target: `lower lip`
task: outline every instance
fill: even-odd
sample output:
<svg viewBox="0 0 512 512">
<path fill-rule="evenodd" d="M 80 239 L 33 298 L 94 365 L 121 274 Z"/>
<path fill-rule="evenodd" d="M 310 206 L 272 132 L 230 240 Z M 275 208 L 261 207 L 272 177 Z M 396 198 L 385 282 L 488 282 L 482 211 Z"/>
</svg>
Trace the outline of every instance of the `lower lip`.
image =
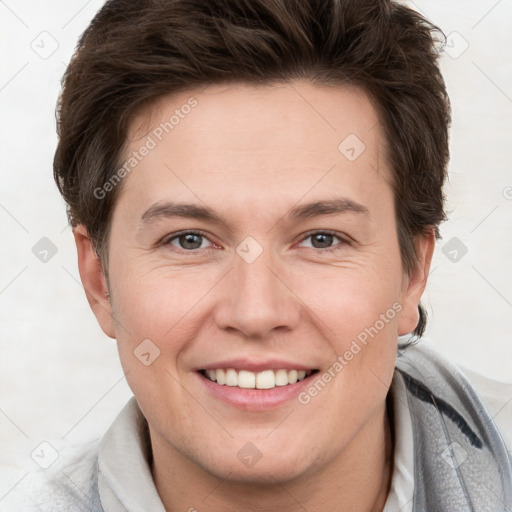
<svg viewBox="0 0 512 512">
<path fill-rule="evenodd" d="M 282 386 L 277 386 L 271 389 L 246 389 L 233 386 L 221 385 L 212 381 L 198 372 L 198 376 L 207 390 L 217 398 L 229 404 L 242 409 L 254 411 L 265 410 L 276 408 L 297 397 L 302 390 L 311 384 L 311 379 L 315 377 L 317 373 L 314 373 L 300 381 L 293 384 Z"/>
</svg>

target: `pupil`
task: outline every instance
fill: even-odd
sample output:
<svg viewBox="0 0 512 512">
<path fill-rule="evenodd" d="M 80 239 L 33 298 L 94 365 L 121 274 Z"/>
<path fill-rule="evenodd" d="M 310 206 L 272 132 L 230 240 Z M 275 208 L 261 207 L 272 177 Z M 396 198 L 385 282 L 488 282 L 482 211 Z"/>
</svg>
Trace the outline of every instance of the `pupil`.
<svg viewBox="0 0 512 512">
<path fill-rule="evenodd" d="M 314 241 L 318 241 L 320 242 L 320 246 L 313 244 L 316 248 L 321 248 L 328 247 L 332 242 L 333 235 L 325 234 L 316 234 L 318 235 L 314 235 L 313 239 Z"/>
<path fill-rule="evenodd" d="M 200 247 L 201 243 L 201 241 L 196 241 L 201 238 L 200 237 L 200 235 L 192 234 L 185 234 L 187 235 L 182 235 L 180 238 L 180 242 L 183 248 L 190 249 L 195 249 Z M 195 241 L 194 243 L 194 239 L 196 239 Z"/>
</svg>

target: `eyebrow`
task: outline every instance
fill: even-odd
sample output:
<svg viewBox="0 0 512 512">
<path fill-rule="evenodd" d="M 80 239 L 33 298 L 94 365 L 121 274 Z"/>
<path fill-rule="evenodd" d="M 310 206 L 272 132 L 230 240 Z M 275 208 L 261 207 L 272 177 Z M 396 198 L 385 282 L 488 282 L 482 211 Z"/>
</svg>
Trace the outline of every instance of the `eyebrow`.
<svg viewBox="0 0 512 512">
<path fill-rule="evenodd" d="M 164 202 L 155 204 L 145 211 L 141 218 L 144 224 L 162 218 L 170 218 L 177 217 L 201 220 L 228 225 L 227 221 L 213 210 L 207 207 L 189 203 Z M 331 215 L 351 212 L 360 214 L 369 215 L 369 209 L 355 201 L 341 197 L 328 200 L 317 201 L 297 206 L 291 209 L 284 217 L 289 221 L 293 221 L 304 220 L 315 217 L 325 215 Z"/>
<path fill-rule="evenodd" d="M 202 220 L 217 223 L 226 223 L 224 219 L 219 215 L 215 213 L 212 209 L 194 204 L 188 203 L 182 203 L 167 202 L 163 203 L 156 203 L 143 213 L 141 219 L 145 224 L 159 218 L 169 218 L 178 217 Z"/>
<path fill-rule="evenodd" d="M 298 206 L 292 209 L 286 216 L 287 219 L 292 220 L 303 220 L 314 217 L 324 215 L 340 214 L 349 212 L 367 215 L 369 215 L 369 210 L 364 206 L 350 199 L 341 197 L 332 199 L 313 202 Z"/>
</svg>

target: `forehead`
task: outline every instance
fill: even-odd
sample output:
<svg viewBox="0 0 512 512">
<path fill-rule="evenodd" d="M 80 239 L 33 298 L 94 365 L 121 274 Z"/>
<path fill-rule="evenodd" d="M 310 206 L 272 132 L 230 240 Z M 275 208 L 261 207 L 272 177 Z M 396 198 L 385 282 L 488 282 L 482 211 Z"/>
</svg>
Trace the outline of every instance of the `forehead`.
<svg viewBox="0 0 512 512">
<path fill-rule="evenodd" d="M 125 180 L 121 196 L 128 194 L 142 208 L 158 201 L 166 191 L 176 198 L 183 197 L 224 202 L 230 198 L 253 206 L 259 201 L 288 197 L 294 204 L 307 193 L 312 200 L 316 194 L 324 194 L 334 187 L 345 187 L 356 201 L 370 200 L 379 193 L 379 187 L 387 186 L 390 176 L 384 161 L 384 139 L 376 110 L 368 96 L 359 88 L 343 86 L 319 86 L 304 81 L 284 84 L 249 85 L 243 84 L 216 85 L 163 97 L 138 113 L 131 126 L 125 153 L 125 160 L 149 142 L 150 149 Z"/>
<path fill-rule="evenodd" d="M 351 133 L 357 134 L 371 145 L 381 134 L 378 116 L 369 96 L 359 87 L 343 85 L 321 85 L 303 81 L 285 83 L 273 83 L 254 85 L 240 83 L 221 85 L 211 85 L 158 98 L 138 111 L 131 124 L 127 140 L 128 144 L 136 143 L 143 136 L 151 133 L 161 142 L 169 144 L 185 130 L 188 138 L 191 134 L 189 130 L 191 123 L 197 135 L 207 144 L 229 134 L 233 149 L 260 149 L 259 143 L 266 142 L 266 137 L 272 130 L 279 133 L 279 139 L 274 139 L 275 143 L 299 145 L 304 142 L 315 143 L 319 137 L 331 143 L 335 151 L 342 137 Z M 313 144 L 307 144 L 305 150 Z M 189 116 L 191 120 L 185 121 Z M 318 137 L 312 137 L 316 133 Z"/>
</svg>

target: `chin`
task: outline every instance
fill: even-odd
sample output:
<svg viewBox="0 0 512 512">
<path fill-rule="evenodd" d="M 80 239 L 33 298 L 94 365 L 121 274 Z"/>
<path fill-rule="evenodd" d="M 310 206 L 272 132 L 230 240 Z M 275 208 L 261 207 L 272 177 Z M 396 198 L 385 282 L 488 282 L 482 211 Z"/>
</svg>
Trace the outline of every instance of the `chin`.
<svg viewBox="0 0 512 512">
<path fill-rule="evenodd" d="M 291 464 L 289 460 L 265 461 L 263 456 L 253 467 L 241 467 L 243 464 L 234 464 L 230 462 L 221 468 L 217 466 L 210 468 L 210 472 L 220 479 L 228 481 L 232 483 L 247 484 L 253 487 L 257 485 L 260 489 L 267 486 L 270 487 L 275 487 L 276 483 L 284 484 L 292 481 L 304 474 L 304 468 Z"/>
<path fill-rule="evenodd" d="M 275 448 L 270 449 L 262 447 L 261 452 L 253 443 L 241 442 L 236 442 L 236 449 L 226 445 L 217 447 L 219 451 L 210 449 L 208 459 L 205 460 L 202 453 L 196 454 L 194 462 L 206 472 L 223 481 L 228 481 L 233 483 L 248 484 L 261 486 L 274 485 L 278 482 L 284 483 L 292 481 L 300 476 L 313 470 L 313 460 L 306 461 L 304 449 L 300 449 L 299 453 L 293 453 L 284 449 L 280 450 Z"/>
</svg>

